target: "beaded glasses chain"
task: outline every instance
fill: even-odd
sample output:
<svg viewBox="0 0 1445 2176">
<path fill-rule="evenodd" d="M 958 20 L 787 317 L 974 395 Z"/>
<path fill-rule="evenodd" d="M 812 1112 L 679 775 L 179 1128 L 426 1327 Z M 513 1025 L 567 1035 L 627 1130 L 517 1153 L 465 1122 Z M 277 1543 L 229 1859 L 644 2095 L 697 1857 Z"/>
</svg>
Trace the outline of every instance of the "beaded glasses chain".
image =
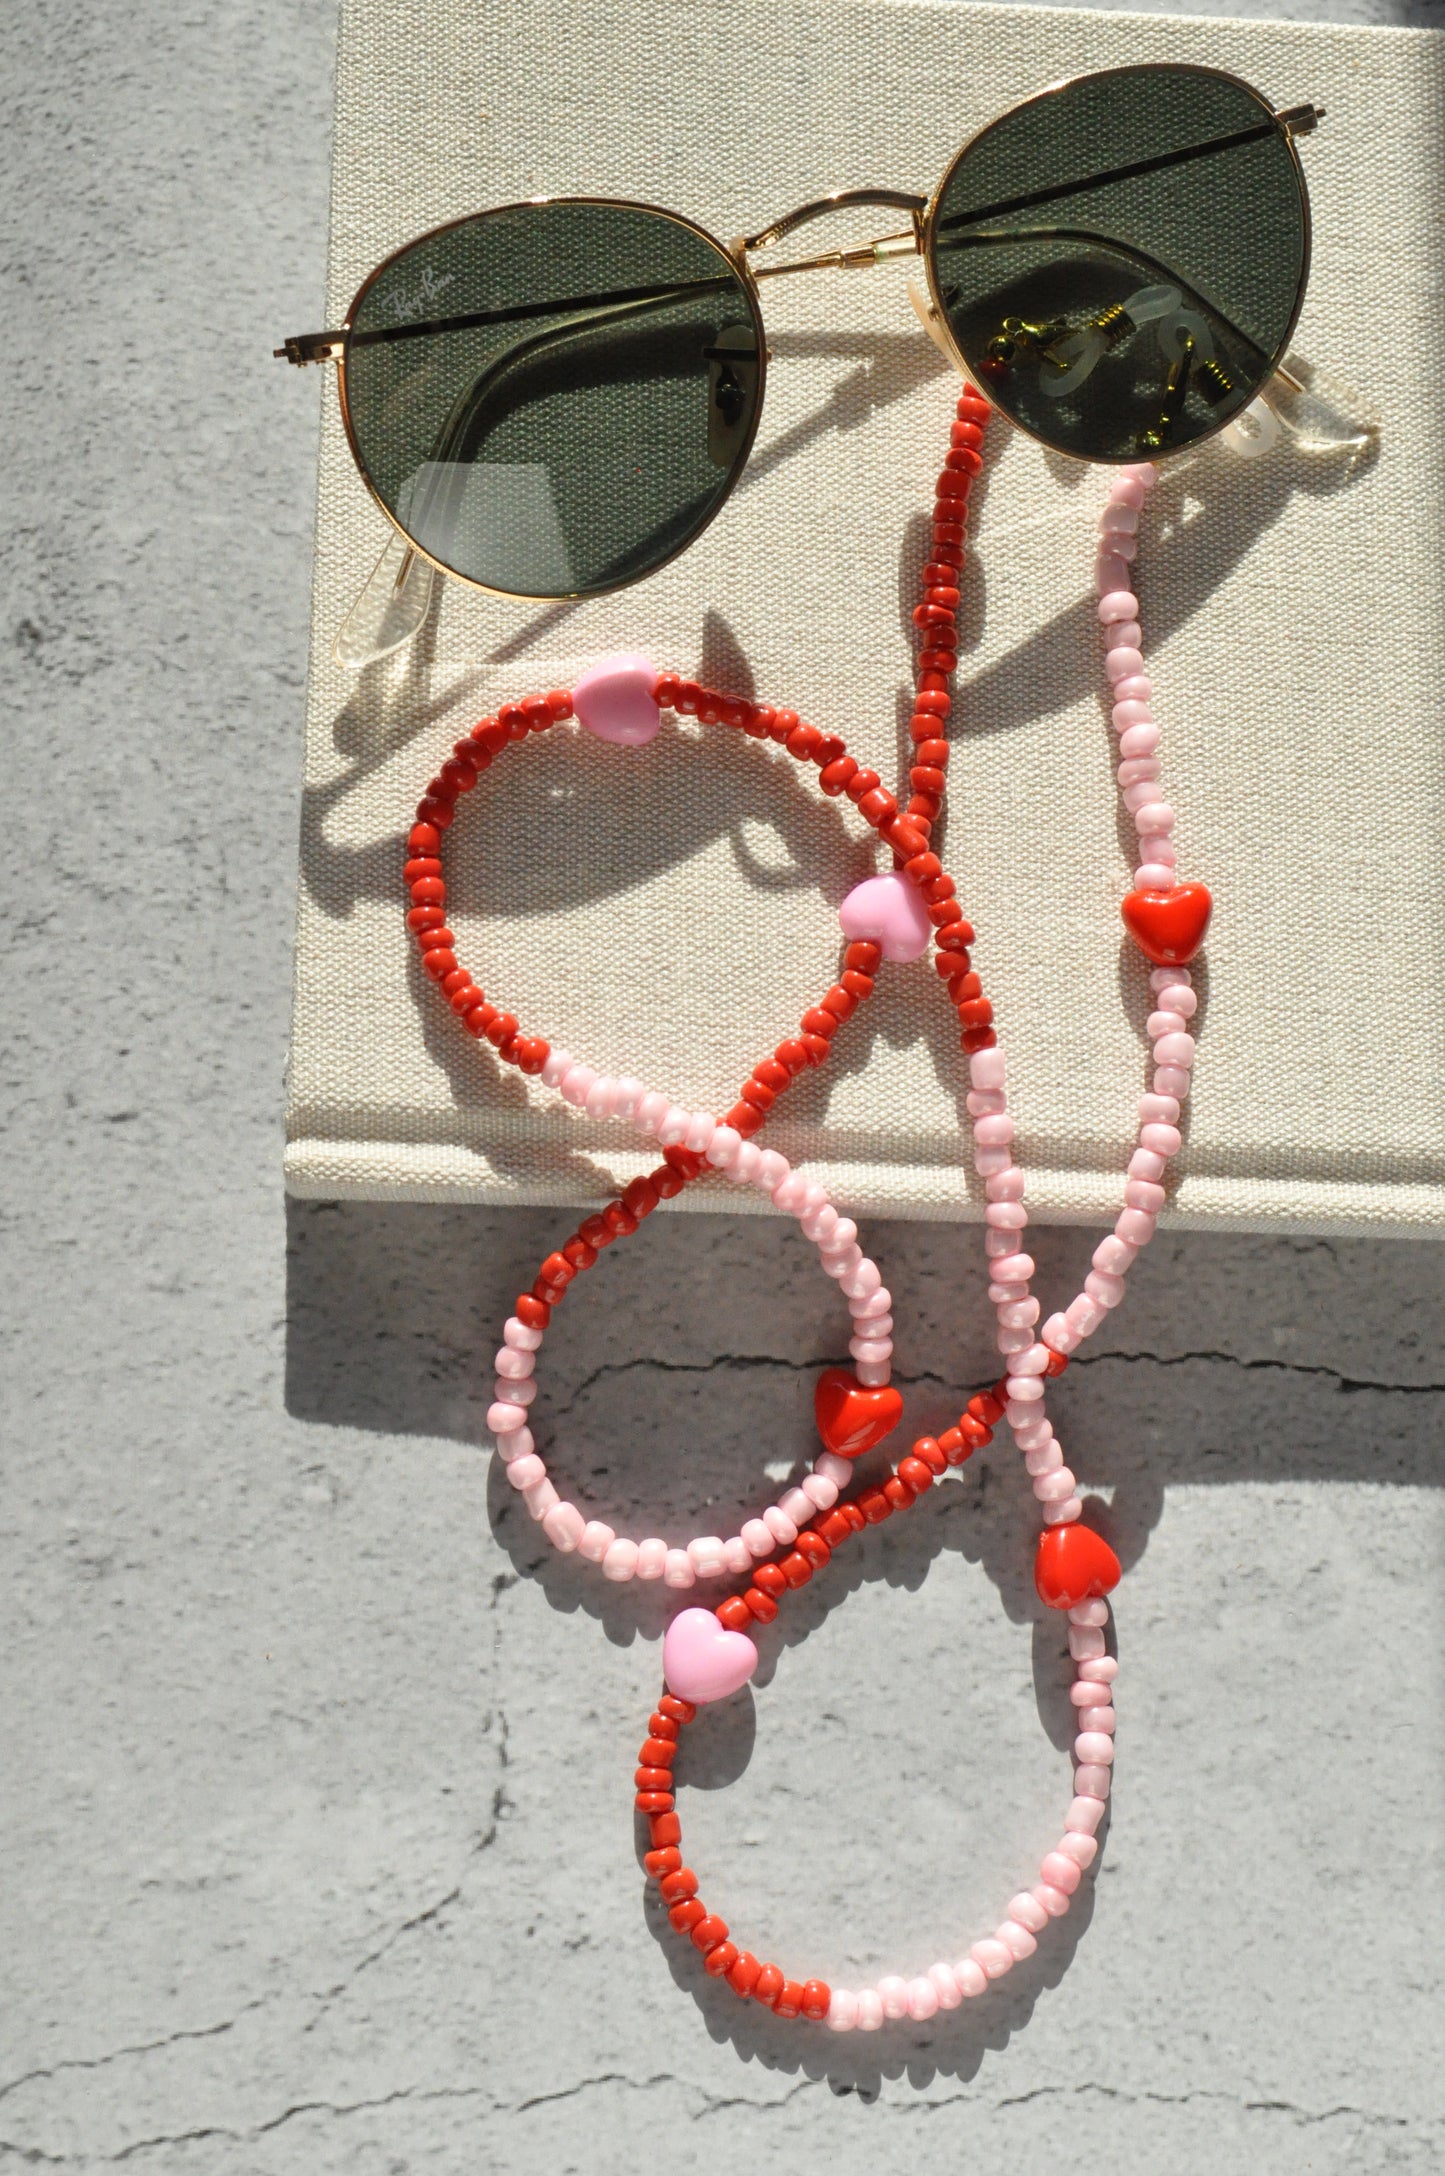
<svg viewBox="0 0 1445 2176">
<path fill-rule="evenodd" d="M 564 691 L 506 706 L 459 744 L 419 804 L 406 871 L 422 963 L 470 1032 L 596 1118 L 619 1116 L 660 1141 L 665 1158 L 552 1253 L 506 1326 L 489 1420 L 512 1482 L 555 1546 L 595 1559 L 608 1579 L 659 1578 L 678 1589 L 729 1571 L 750 1583 L 714 1610 L 684 1609 L 663 1642 L 668 1691 L 651 1719 L 635 1779 L 636 1804 L 651 1826 L 645 1865 L 712 1974 L 785 2016 L 825 2017 L 838 2030 L 951 2008 L 1032 1952 L 1048 1917 L 1061 1915 L 1096 1849 L 1113 1759 L 1115 1660 L 1104 1652 L 1105 1600 L 1121 1573 L 1107 1542 L 1079 1521 L 1082 1504 L 1045 1410 L 1045 1383 L 1122 1299 L 1126 1272 L 1154 1231 L 1196 1048 L 1188 1024 L 1198 1006 L 1187 964 L 1202 941 L 1211 906 L 1204 886 L 1177 882 L 1173 810 L 1163 798 L 1136 598 L 1128 586 L 1141 510 L 1156 473 L 1148 463 L 1118 473 L 1101 521 L 1096 583 L 1120 758 L 1117 779 L 1141 843 L 1134 887 L 1121 906 L 1126 926 L 1152 963 L 1155 1008 L 1146 1023 L 1155 1059 L 1115 1229 L 1097 1248 L 1081 1293 L 1039 1330 L 1033 1259 L 1021 1249 L 1027 1218 L 992 1011 L 968 951 L 975 938 L 928 838 L 942 805 L 968 490 L 979 467 L 987 404 L 964 391 L 935 507 L 932 556 L 924 571 L 910 800 L 903 810 L 877 777 L 795 713 L 713 693 L 636 659 L 617 660 Z M 681 1861 L 672 1769 L 679 1733 L 701 1702 L 723 1697 L 751 1678 L 759 1657 L 746 1627 L 772 1621 L 786 1592 L 805 1583 L 846 1537 L 912 1503 L 1007 1417 L 1044 1517 L 1034 1574 L 1042 1600 L 1068 1613 L 1076 1679 L 1075 1793 L 1060 1846 L 1043 1861 L 1039 1886 L 1012 1899 L 1004 1922 L 958 1963 L 856 1993 L 789 1978 L 737 1949 Z M 505 747 L 572 715 L 598 736 L 635 747 L 657 733 L 660 707 L 776 741 L 817 770 L 824 794 L 847 796 L 895 853 L 896 870 L 856 887 L 839 914 L 848 943 L 840 979 L 750 1077 L 724 1121 L 575 1062 L 487 1000 L 458 960 L 446 919 L 440 844 L 460 798 Z M 730 1540 L 702 1535 L 682 1549 L 626 1539 L 558 1497 L 527 1423 L 538 1352 L 553 1309 L 580 1271 L 709 1167 L 759 1188 L 797 1218 L 850 1303 L 854 1371 L 826 1370 L 814 1401 L 825 1450 L 805 1479 Z M 921 1437 L 884 1484 L 840 1502 L 855 1458 L 884 1439 L 902 1413 L 888 1380 L 893 1315 L 880 1275 L 821 1188 L 752 1140 L 775 1100 L 806 1067 L 824 1063 L 839 1026 L 870 996 L 880 959 L 917 959 L 930 944 L 963 1033 L 976 1167 L 986 1187 L 985 1240 L 1005 1374 L 937 1438 Z"/>
</svg>

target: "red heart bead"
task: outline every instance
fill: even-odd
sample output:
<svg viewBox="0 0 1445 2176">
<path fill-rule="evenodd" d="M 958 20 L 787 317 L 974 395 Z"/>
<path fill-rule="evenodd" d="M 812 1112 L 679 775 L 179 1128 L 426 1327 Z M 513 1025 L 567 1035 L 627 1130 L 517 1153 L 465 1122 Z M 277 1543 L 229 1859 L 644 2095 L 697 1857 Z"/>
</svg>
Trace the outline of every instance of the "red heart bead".
<svg viewBox="0 0 1445 2176">
<path fill-rule="evenodd" d="M 815 1390 L 815 1419 L 822 1440 L 830 1451 L 845 1458 L 856 1458 L 883 1440 L 894 1429 L 902 1415 L 903 1403 L 900 1393 L 892 1386 L 864 1387 L 844 1368 L 827 1369 L 819 1378 Z"/>
<path fill-rule="evenodd" d="M 1102 1598 L 1118 1584 L 1123 1572 L 1115 1552 L 1095 1531 L 1077 1522 L 1046 1530 L 1040 1537 L 1035 1559 L 1035 1582 L 1038 1593 L 1048 1607 L 1064 1611 L 1092 1598 Z"/>
<path fill-rule="evenodd" d="M 1131 891 L 1121 903 L 1121 917 L 1143 953 L 1158 966 L 1186 965 L 1202 944 L 1212 910 L 1212 898 L 1206 886 L 1191 882 L 1165 891 L 1149 889 Z"/>
</svg>

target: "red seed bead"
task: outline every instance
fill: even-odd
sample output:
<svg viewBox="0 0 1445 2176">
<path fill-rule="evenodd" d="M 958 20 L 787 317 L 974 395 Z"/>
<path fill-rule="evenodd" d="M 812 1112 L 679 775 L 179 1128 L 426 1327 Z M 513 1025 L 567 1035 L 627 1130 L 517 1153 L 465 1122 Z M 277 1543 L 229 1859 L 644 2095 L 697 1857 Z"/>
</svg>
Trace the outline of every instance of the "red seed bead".
<svg viewBox="0 0 1445 2176">
<path fill-rule="evenodd" d="M 815 726 L 800 722 L 788 733 L 784 744 L 790 754 L 802 761 L 810 760 L 819 748 L 824 736 Z"/>
<path fill-rule="evenodd" d="M 561 1252 L 557 1250 L 542 1263 L 540 1275 L 549 1285 L 570 1284 L 577 1272 L 576 1265 Z"/>
<path fill-rule="evenodd" d="M 841 738 L 835 735 L 821 736 L 818 746 L 812 750 L 811 759 L 821 770 L 840 759 L 846 752 L 846 747 Z"/>
<path fill-rule="evenodd" d="M 870 940 L 856 940 L 848 945 L 844 954 L 844 964 L 847 969 L 866 975 L 872 975 L 880 964 L 882 955 L 880 945 Z"/>
<path fill-rule="evenodd" d="M 749 1102 L 736 1105 L 725 1115 L 725 1121 L 746 1138 L 756 1132 L 764 1121 L 764 1114 L 755 1104 Z"/>
<path fill-rule="evenodd" d="M 945 899 L 941 901 L 928 903 L 928 912 L 930 920 L 936 928 L 943 928 L 962 920 L 962 913 L 954 899 Z"/>
<path fill-rule="evenodd" d="M 724 1940 L 708 1951 L 704 1959 L 703 1970 L 713 1977 L 725 1977 L 738 1958 L 739 1953 L 735 1944 L 729 1940 Z"/>
<path fill-rule="evenodd" d="M 849 781 L 846 789 L 848 797 L 856 803 L 869 793 L 877 789 L 881 783 L 879 775 L 870 769 L 857 767 Z"/>
<path fill-rule="evenodd" d="M 440 977 L 440 986 L 445 996 L 451 997 L 460 990 L 474 987 L 469 972 L 458 965 Z"/>
<path fill-rule="evenodd" d="M 882 1485 L 882 1492 L 894 1510 L 902 1510 L 908 1508 L 915 1499 L 915 1492 L 894 1473 Z"/>
<path fill-rule="evenodd" d="M 767 737 L 772 715 L 770 705 L 748 705 L 747 712 L 742 721 L 742 730 L 750 737 L 761 739 Z"/>
<path fill-rule="evenodd" d="M 801 1554 L 816 1571 L 829 1561 L 832 1553 L 830 1544 L 816 1528 L 805 1528 L 797 1535 L 796 1553 Z"/>
<path fill-rule="evenodd" d="M 680 1869 L 682 1865 L 681 1855 L 677 1847 L 668 1847 L 664 1849 L 646 1852 L 643 1859 L 644 1870 L 650 1878 L 660 1882 L 663 1877 Z"/>
<path fill-rule="evenodd" d="M 686 1181 L 670 1167 L 664 1165 L 650 1175 L 662 1200 L 672 1200 L 683 1191 Z"/>
<path fill-rule="evenodd" d="M 751 1997 L 757 1984 L 762 1968 L 755 1956 L 747 1952 L 740 1952 L 725 1973 L 728 1983 L 738 1995 L 745 1999 Z"/>
<path fill-rule="evenodd" d="M 920 764 L 946 770 L 951 754 L 950 743 L 944 739 L 935 737 L 915 742 L 914 759 Z"/>
<path fill-rule="evenodd" d="M 658 1885 L 660 1893 L 669 1904 L 676 1904 L 696 1895 L 698 1888 L 698 1878 L 692 1870 L 680 1864 L 663 1876 Z M 679 1854 L 673 1852 L 672 1857 L 679 1858 Z"/>
<path fill-rule="evenodd" d="M 996 1031 L 991 1027 L 977 1027 L 966 1030 L 961 1038 L 961 1045 L 964 1051 L 970 1055 L 982 1049 L 994 1047 L 997 1041 Z"/>
<path fill-rule="evenodd" d="M 988 1426 L 993 1427 L 1004 1415 L 1004 1403 L 989 1390 L 977 1394 L 968 1400 L 966 1410 L 970 1416 Z"/>
<path fill-rule="evenodd" d="M 982 998 L 982 981 L 975 971 L 959 971 L 949 979 L 949 995 L 959 1010 L 961 1022 L 968 1025 L 979 1025 L 988 1023 L 969 1018 L 969 1006 Z M 962 967 L 968 955 L 954 954 L 947 956 L 959 961 Z"/>
<path fill-rule="evenodd" d="M 853 1530 L 850 1521 L 839 1509 L 834 1508 L 817 1520 L 817 1531 L 826 1541 L 831 1549 L 835 1549 L 847 1539 Z"/>
<path fill-rule="evenodd" d="M 921 669 L 947 677 L 954 673 L 957 665 L 957 652 L 951 647 L 935 647 L 921 652 L 919 661 Z"/>
<path fill-rule="evenodd" d="M 931 800 L 940 801 L 946 785 L 945 771 L 938 767 L 917 765 L 910 768 L 909 783 L 919 796 L 927 795 Z"/>
<path fill-rule="evenodd" d="M 592 1214 L 579 1224 L 577 1234 L 589 1247 L 599 1251 L 613 1243 L 614 1233 L 609 1230 L 602 1215 Z"/>
<path fill-rule="evenodd" d="M 865 1514 L 856 1500 L 841 1503 L 835 1508 L 848 1521 L 851 1531 L 855 1533 L 862 1531 L 868 1522 Z"/>
<path fill-rule="evenodd" d="M 785 742 L 792 731 L 801 723 L 798 712 L 782 707 L 772 713 L 768 729 L 769 737 L 780 743 Z"/>
<path fill-rule="evenodd" d="M 873 977 L 847 968 L 840 979 L 840 987 L 856 1001 L 861 1002 L 871 995 L 875 986 Z"/>
<path fill-rule="evenodd" d="M 448 829 L 454 820 L 455 810 L 451 801 L 429 791 L 417 805 L 416 814 L 418 821 L 429 824 L 441 831 Z"/>
<path fill-rule="evenodd" d="M 827 1041 L 836 1033 L 840 1023 L 840 1017 L 821 1005 L 810 1009 L 803 1016 L 801 1025 L 804 1030 Z"/>
<path fill-rule="evenodd" d="M 486 1029 L 487 1039 L 499 1048 L 516 1036 L 519 1025 L 514 1015 L 503 1013 Z"/>
<path fill-rule="evenodd" d="M 676 1739 L 650 1735 L 643 1742 L 638 1755 L 639 1762 L 653 1767 L 670 1768 L 676 1753 Z"/>
<path fill-rule="evenodd" d="M 659 1200 L 657 1189 L 647 1177 L 639 1177 L 630 1183 L 623 1191 L 621 1198 L 628 1211 L 640 1221 L 654 1210 Z"/>
<path fill-rule="evenodd" d="M 805 1585 L 813 1575 L 813 1568 L 806 1556 L 794 1549 L 778 1560 L 778 1569 L 789 1587 L 795 1589 Z"/>
<path fill-rule="evenodd" d="M 488 1001 L 483 1000 L 471 1006 L 463 1015 L 463 1024 L 469 1034 L 478 1039 L 484 1038 L 488 1027 L 497 1016 L 497 1008 Z"/>
<path fill-rule="evenodd" d="M 937 500 L 950 502 L 966 499 L 971 487 L 971 478 L 957 467 L 948 465 L 948 456 L 937 480 L 936 489 Z"/>
<path fill-rule="evenodd" d="M 442 863 L 435 855 L 413 857 L 406 862 L 403 872 L 403 880 L 409 887 L 418 882 L 430 879 L 441 879 L 443 872 Z"/>
<path fill-rule="evenodd" d="M 634 1801 L 637 1810 L 647 1814 L 658 1814 L 673 1811 L 676 1799 L 669 1789 L 639 1788 Z"/>
<path fill-rule="evenodd" d="M 680 676 L 675 673 L 666 672 L 658 676 L 653 688 L 653 698 L 660 708 L 671 708 L 681 683 Z"/>
<path fill-rule="evenodd" d="M 694 1704 L 678 1696 L 668 1693 L 659 1698 L 658 1705 L 659 1712 L 681 1725 L 689 1723 L 695 1718 L 697 1710 Z"/>
<path fill-rule="evenodd" d="M 753 1572 L 753 1584 L 774 1601 L 779 1600 L 787 1588 L 787 1580 L 776 1564 L 766 1563 L 758 1566 Z"/>
<path fill-rule="evenodd" d="M 569 690 L 553 689 L 546 692 L 545 700 L 554 720 L 560 722 L 569 719 L 573 716 L 573 699 Z"/>
<path fill-rule="evenodd" d="M 839 1021 L 848 1019 L 857 1010 L 858 997 L 842 982 L 831 987 L 820 1001 L 820 1007 L 834 1014 Z"/>
<path fill-rule="evenodd" d="M 804 1983 L 802 1990 L 802 2014 L 811 2020 L 820 2021 L 827 2016 L 831 2001 L 831 1990 L 828 1984 L 814 1978 Z"/>
<path fill-rule="evenodd" d="M 788 1070 L 790 1077 L 795 1077 L 808 1067 L 809 1061 L 808 1051 L 799 1039 L 788 1039 L 778 1045 L 775 1054 L 778 1061 Z"/>
<path fill-rule="evenodd" d="M 993 1020 L 993 1009 L 990 1001 L 979 996 L 959 1004 L 958 1011 L 960 1022 L 965 1029 L 975 1029 L 987 1027 Z"/>
<path fill-rule="evenodd" d="M 649 1718 L 649 1734 L 652 1738 L 676 1744 L 679 1736 L 679 1726 L 674 1720 L 655 1710 Z"/>
<path fill-rule="evenodd" d="M 693 1923 L 691 1930 L 691 1938 L 695 1946 L 704 1953 L 727 1940 L 729 1929 L 726 1921 L 716 1914 L 705 1914 L 701 1919 Z"/>
<path fill-rule="evenodd" d="M 960 421 L 950 427 L 950 440 L 952 447 L 967 446 L 976 450 L 983 445 L 983 433 L 978 424 L 972 421 Z"/>
<path fill-rule="evenodd" d="M 1051 1378 L 1061 1375 L 1069 1364 L 1069 1356 L 1047 1347 L 1049 1355 L 1045 1368 L 1045 1376 Z"/>
<path fill-rule="evenodd" d="M 974 1446 L 967 1441 L 958 1428 L 946 1430 L 938 1440 L 940 1447 L 950 1467 L 963 1462 L 972 1454 Z"/>
<path fill-rule="evenodd" d="M 510 741 L 518 741 L 524 739 L 531 728 L 521 704 L 512 701 L 499 706 L 497 717 L 498 726 L 505 730 Z"/>
<path fill-rule="evenodd" d="M 602 1213 L 603 1221 L 613 1239 L 633 1235 L 638 1227 L 638 1220 L 619 1200 L 610 1204 Z"/>
<path fill-rule="evenodd" d="M 880 1524 L 891 1515 L 894 1507 L 881 1488 L 873 1487 L 862 1492 L 856 1500 L 858 1508 L 868 1523 L 873 1525 Z"/>
<path fill-rule="evenodd" d="M 526 1327 L 545 1330 L 550 1321 L 551 1308 L 530 1294 L 518 1295 L 514 1310 L 518 1318 Z"/>
<path fill-rule="evenodd" d="M 408 852 L 412 855 L 434 855 L 440 850 L 441 838 L 436 828 L 426 823 L 419 823 L 412 826 L 407 839 Z"/>
<path fill-rule="evenodd" d="M 446 886 L 440 875 L 429 875 L 416 880 L 410 887 L 413 905 L 418 907 L 443 906 L 446 899 Z"/>
<path fill-rule="evenodd" d="M 409 909 L 406 916 L 406 924 L 415 934 L 425 950 L 433 932 L 439 931 L 445 927 L 445 909 L 436 906 Z"/>
<path fill-rule="evenodd" d="M 900 1461 L 897 1471 L 898 1477 L 918 1496 L 926 1494 L 932 1485 L 933 1473 L 929 1466 L 918 1457 L 910 1454 Z"/>
<path fill-rule="evenodd" d="M 483 1003 L 482 993 L 468 979 L 466 984 L 450 993 L 449 1002 L 453 1011 L 464 1020 L 476 1010 L 480 1010 Z"/>
<path fill-rule="evenodd" d="M 649 1825 L 649 1838 L 653 1849 L 679 1847 L 681 1839 L 680 1820 L 674 1811 L 651 1818 Z"/>
<path fill-rule="evenodd" d="M 935 946 L 939 951 L 964 950 L 975 941 L 975 932 L 972 925 L 964 920 L 961 914 L 950 928 L 938 930 L 934 939 Z"/>
<path fill-rule="evenodd" d="M 773 2008 L 776 2015 L 785 2018 L 796 2018 L 801 2011 L 803 1999 L 803 1986 L 796 1981 L 786 1980 L 774 2000 Z"/>
<path fill-rule="evenodd" d="M 595 1264 L 597 1257 L 596 1251 L 578 1237 L 574 1237 L 567 1241 L 561 1251 L 566 1259 L 579 1271 L 587 1270 Z"/>
<path fill-rule="evenodd" d="M 640 1765 L 634 1769 L 634 1788 L 641 1794 L 668 1793 L 672 1791 L 673 1779 L 670 1767 L 656 1767 L 649 1765 Z"/>
<path fill-rule="evenodd" d="M 708 1917 L 706 1908 L 699 1898 L 692 1897 L 672 1907 L 668 1914 L 669 1921 L 677 1932 L 685 1934 Z"/>
<path fill-rule="evenodd" d="M 941 1439 L 947 1450 L 949 1435 L 957 1435 L 966 1447 L 965 1455 L 971 1455 L 974 1450 L 986 1447 L 993 1439 L 993 1431 L 991 1427 L 971 1414 L 965 1413 L 960 1418 L 955 1429 Z"/>
<path fill-rule="evenodd" d="M 931 1476 L 937 1477 L 945 1471 L 948 1463 L 947 1458 L 938 1440 L 931 1437 L 923 1437 L 915 1441 L 911 1455 L 926 1467 Z"/>
<path fill-rule="evenodd" d="M 879 825 L 884 817 L 896 811 L 897 804 L 893 796 L 880 786 L 876 786 L 871 790 L 854 799 L 861 815 L 873 826 Z"/>
<path fill-rule="evenodd" d="M 775 1964 L 767 1963 L 761 1967 L 753 1988 L 754 1999 L 772 2009 L 785 1984 L 783 1974 Z"/>
<path fill-rule="evenodd" d="M 905 865 L 905 873 L 916 883 L 922 885 L 943 875 L 942 863 L 936 854 L 928 851 L 914 856 Z"/>
<path fill-rule="evenodd" d="M 979 473 L 982 466 L 981 457 L 976 449 L 968 446 L 954 446 L 945 458 L 945 470 L 950 473 L 959 473 L 971 477 Z"/>
<path fill-rule="evenodd" d="M 439 982 L 449 973 L 455 970 L 459 964 L 454 951 L 447 947 L 438 947 L 424 952 L 422 959 L 423 968 L 431 978 Z"/>
<path fill-rule="evenodd" d="M 720 1623 L 729 1631 L 746 1631 L 752 1619 L 744 1597 L 734 1595 L 718 1606 L 715 1613 Z"/>
<path fill-rule="evenodd" d="M 766 1624 L 775 1621 L 779 1613 L 777 1603 L 756 1586 L 749 1586 L 742 1598 L 750 1617 L 760 1623 Z"/>
<path fill-rule="evenodd" d="M 532 731 L 537 732 L 547 730 L 554 722 L 553 713 L 545 697 L 539 694 L 533 694 L 524 698 L 521 707 Z"/>
</svg>

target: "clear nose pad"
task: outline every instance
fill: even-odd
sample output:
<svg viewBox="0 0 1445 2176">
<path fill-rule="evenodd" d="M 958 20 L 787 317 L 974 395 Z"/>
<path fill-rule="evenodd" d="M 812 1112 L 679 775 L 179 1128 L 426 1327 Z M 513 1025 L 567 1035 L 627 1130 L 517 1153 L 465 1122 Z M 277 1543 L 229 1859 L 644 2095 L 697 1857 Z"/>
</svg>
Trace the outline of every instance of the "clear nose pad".
<svg viewBox="0 0 1445 2176">
<path fill-rule="evenodd" d="M 425 620 L 431 602 L 436 569 L 407 543 L 400 533 L 394 532 L 337 633 L 332 650 L 338 665 L 356 672 L 401 648 L 413 638 Z"/>
<path fill-rule="evenodd" d="M 708 401 L 707 446 L 709 461 L 719 469 L 731 469 L 748 435 L 755 414 L 758 388 L 759 362 L 755 332 L 750 323 L 722 327 L 704 352 L 708 365 Z"/>
</svg>

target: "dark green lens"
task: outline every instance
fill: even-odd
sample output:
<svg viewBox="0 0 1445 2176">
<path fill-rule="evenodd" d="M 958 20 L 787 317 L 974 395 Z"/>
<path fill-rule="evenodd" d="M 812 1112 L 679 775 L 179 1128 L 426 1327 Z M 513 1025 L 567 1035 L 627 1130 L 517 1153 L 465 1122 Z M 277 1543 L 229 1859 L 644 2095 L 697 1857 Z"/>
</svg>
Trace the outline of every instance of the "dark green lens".
<svg viewBox="0 0 1445 2176">
<path fill-rule="evenodd" d="M 1166 453 L 1212 432 L 1252 400 L 1284 351 L 1301 299 L 1308 257 L 1308 219 L 1303 182 L 1290 141 L 1258 94 L 1232 76 L 1168 64 L 1092 75 L 1041 96 L 994 123 L 960 155 L 941 189 L 934 226 L 933 267 L 943 314 L 970 371 L 1000 408 L 1030 433 L 1061 450 L 1093 460 L 1122 462 Z"/>
<path fill-rule="evenodd" d="M 443 566 L 491 589 L 537 598 L 602 592 L 643 577 L 678 551 L 712 518 L 746 457 L 757 415 L 760 375 L 758 328 L 748 290 L 721 249 L 693 227 L 644 207 L 559 200 L 490 212 L 440 230 L 392 258 L 365 289 L 353 315 L 346 346 L 346 406 L 357 458 L 377 494 L 405 531 Z"/>
</svg>

